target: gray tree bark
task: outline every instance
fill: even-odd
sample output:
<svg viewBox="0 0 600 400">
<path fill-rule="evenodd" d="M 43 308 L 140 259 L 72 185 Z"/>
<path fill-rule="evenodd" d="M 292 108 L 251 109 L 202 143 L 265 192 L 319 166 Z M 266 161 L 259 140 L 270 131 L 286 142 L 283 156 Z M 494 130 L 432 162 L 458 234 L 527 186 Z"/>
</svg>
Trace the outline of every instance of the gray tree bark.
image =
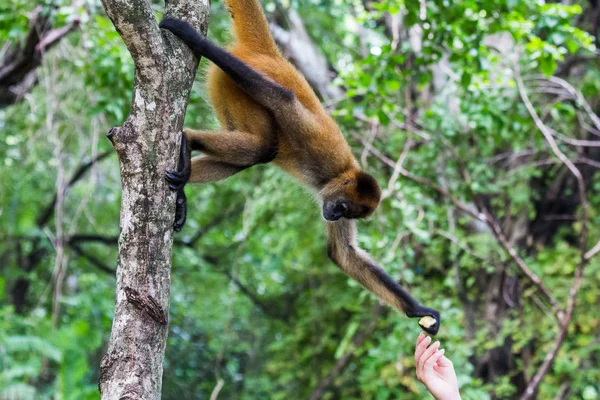
<svg viewBox="0 0 600 400">
<path fill-rule="evenodd" d="M 165 180 L 165 170 L 176 168 L 184 117 L 198 62 L 184 44 L 169 33 L 160 31 L 149 0 L 103 0 L 103 6 L 132 56 L 135 64 L 134 92 L 129 116 L 122 126 L 111 129 L 108 135 L 120 159 L 122 195 L 115 314 L 108 349 L 101 363 L 99 387 L 103 399 L 160 399 L 164 354 L 168 332 L 168 319 L 175 196 L 169 189 Z M 173 0 L 166 3 L 166 15 L 186 20 L 204 35 L 207 29 L 209 13 L 209 0 Z"/>
</svg>

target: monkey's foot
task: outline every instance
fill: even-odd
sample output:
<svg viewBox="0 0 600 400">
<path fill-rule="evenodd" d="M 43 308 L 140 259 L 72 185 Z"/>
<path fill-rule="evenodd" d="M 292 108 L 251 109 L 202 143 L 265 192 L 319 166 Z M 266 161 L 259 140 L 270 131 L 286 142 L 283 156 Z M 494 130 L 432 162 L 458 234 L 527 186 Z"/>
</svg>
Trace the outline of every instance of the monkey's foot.
<svg viewBox="0 0 600 400">
<path fill-rule="evenodd" d="M 166 179 L 169 184 L 169 188 L 174 191 L 178 191 L 183 189 L 185 185 L 189 180 L 191 173 L 183 171 L 179 171 L 167 170 Z"/>
<path fill-rule="evenodd" d="M 191 154 L 188 150 L 188 145 L 187 138 L 184 132 L 182 132 L 179 161 L 177 170 L 167 170 L 166 179 L 169 184 L 169 188 L 174 191 L 182 191 L 185 185 L 189 180 L 191 175 Z"/>
<path fill-rule="evenodd" d="M 175 220 L 173 226 L 174 230 L 177 232 L 181 231 L 186 221 L 187 211 L 187 199 L 184 190 L 185 184 L 189 181 L 191 173 L 191 153 L 188 151 L 187 136 L 182 132 L 179 161 L 177 171 L 167 170 L 166 179 L 169 184 L 170 189 L 177 192 L 175 215 Z"/>
<path fill-rule="evenodd" d="M 180 232 L 185 224 L 187 215 L 187 199 L 183 187 L 177 192 L 176 206 L 175 215 L 175 220 L 173 226 L 175 232 Z"/>
</svg>

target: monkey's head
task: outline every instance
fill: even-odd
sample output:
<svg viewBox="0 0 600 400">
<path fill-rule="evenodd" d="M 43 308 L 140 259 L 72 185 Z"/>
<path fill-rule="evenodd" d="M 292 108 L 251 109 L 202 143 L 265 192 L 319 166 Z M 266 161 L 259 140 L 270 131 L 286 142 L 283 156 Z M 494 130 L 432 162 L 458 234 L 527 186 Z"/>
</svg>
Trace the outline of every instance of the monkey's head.
<svg viewBox="0 0 600 400">
<path fill-rule="evenodd" d="M 341 174 L 327 183 L 320 192 L 322 197 L 323 203 L 322 213 L 324 218 L 329 221 L 336 221 L 343 217 L 349 219 L 366 218 L 372 214 L 379 204 L 381 196 L 381 191 L 379 186 L 375 179 L 370 175 L 359 170 L 351 170 Z"/>
</svg>

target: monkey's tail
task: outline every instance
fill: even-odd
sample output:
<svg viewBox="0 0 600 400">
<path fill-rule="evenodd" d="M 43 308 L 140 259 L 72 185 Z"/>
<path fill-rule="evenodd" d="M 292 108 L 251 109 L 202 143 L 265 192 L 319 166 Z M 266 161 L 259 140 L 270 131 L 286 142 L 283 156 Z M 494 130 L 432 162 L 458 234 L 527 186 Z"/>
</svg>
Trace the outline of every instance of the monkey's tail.
<svg viewBox="0 0 600 400">
<path fill-rule="evenodd" d="M 273 55 L 278 55 L 279 52 L 275 42 L 270 32 L 269 25 L 258 0 L 224 0 L 232 19 L 234 32 L 239 44 L 248 48 L 254 52 L 259 53 Z"/>
</svg>

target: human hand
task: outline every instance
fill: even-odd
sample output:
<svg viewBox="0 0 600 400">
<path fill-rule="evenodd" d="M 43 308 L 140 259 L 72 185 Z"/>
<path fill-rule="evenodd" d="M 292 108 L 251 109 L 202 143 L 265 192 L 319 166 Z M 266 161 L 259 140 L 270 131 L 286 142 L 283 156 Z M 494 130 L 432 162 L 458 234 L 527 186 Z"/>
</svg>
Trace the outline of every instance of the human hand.
<svg viewBox="0 0 600 400">
<path fill-rule="evenodd" d="M 431 341 L 431 337 L 427 336 L 422 332 L 417 339 L 414 358 L 416 363 L 417 371 L 417 377 L 427 388 L 432 395 L 438 400 L 455 400 L 460 399 L 456 374 L 454 370 L 452 362 L 444 356 L 445 349 L 439 350 L 440 344 L 438 340 L 430 346 Z"/>
</svg>

